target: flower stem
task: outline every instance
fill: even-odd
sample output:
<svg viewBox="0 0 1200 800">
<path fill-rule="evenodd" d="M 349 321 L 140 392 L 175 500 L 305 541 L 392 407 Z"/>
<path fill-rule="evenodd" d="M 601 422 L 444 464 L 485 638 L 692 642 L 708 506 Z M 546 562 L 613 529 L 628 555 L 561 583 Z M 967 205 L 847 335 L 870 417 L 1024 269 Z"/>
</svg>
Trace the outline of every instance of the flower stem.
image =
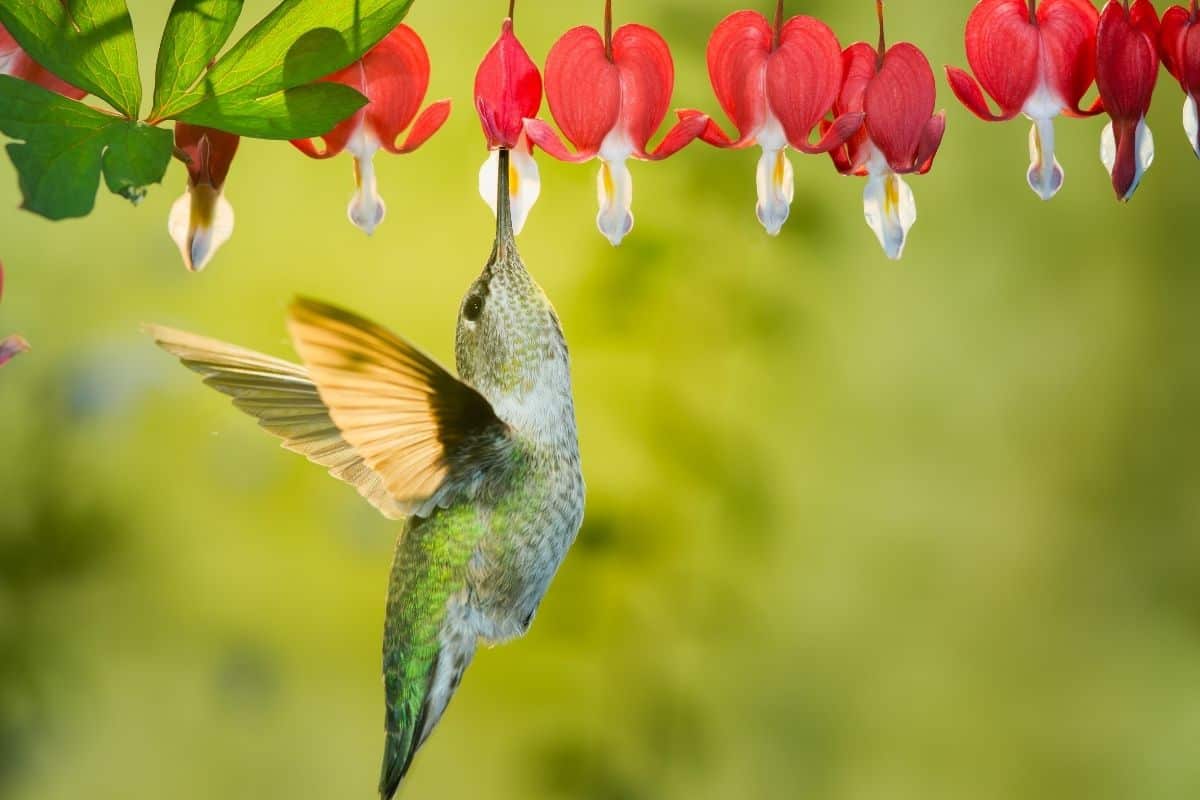
<svg viewBox="0 0 1200 800">
<path fill-rule="evenodd" d="M 1036 11 L 1037 7 L 1037 0 L 1028 0 L 1029 18 L 1031 24 L 1036 25 L 1037 23 Z"/>
<path fill-rule="evenodd" d="M 514 18 L 516 0 L 509 0 L 508 11 L 508 18 L 513 21 Z"/>
<path fill-rule="evenodd" d="M 604 30 L 605 52 L 607 58 L 610 62 L 613 60 L 612 37 L 612 4 L 611 0 L 605 0 L 604 23 Z"/>
<path fill-rule="evenodd" d="M 1197 18 L 1200 13 L 1200 0 L 1191 0 L 1190 7 L 1190 16 L 1193 23 L 1197 21 Z"/>
<path fill-rule="evenodd" d="M 781 30 L 783 25 L 784 7 L 784 0 L 777 0 L 774 22 L 774 26 L 773 49 L 777 49 L 781 42 Z"/>
<path fill-rule="evenodd" d="M 886 45 L 884 19 L 884 0 L 876 0 L 876 4 L 879 32 L 877 59 L 877 68 L 882 68 Z"/>
</svg>

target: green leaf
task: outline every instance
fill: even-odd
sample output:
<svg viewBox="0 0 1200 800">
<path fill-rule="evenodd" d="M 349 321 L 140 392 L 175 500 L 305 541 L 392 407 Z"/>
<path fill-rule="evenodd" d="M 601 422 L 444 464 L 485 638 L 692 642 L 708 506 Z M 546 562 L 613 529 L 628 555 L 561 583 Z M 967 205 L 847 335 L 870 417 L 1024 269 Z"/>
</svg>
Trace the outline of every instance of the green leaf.
<svg viewBox="0 0 1200 800">
<path fill-rule="evenodd" d="M 105 100 L 129 119 L 137 118 L 140 106 L 142 90 L 131 20 L 124 0 L 0 0 L 0 22 L 33 59 L 60 78 Z"/>
<path fill-rule="evenodd" d="M 230 94 L 261 98 L 312 82 L 354 62 L 398 25 L 411 6 L 412 0 L 284 0 L 216 62 L 198 87 L 163 110 L 163 117 L 178 117 L 185 110 L 209 98 Z"/>
<path fill-rule="evenodd" d="M 157 60 L 154 106 L 156 110 L 168 106 L 194 86 L 208 67 L 230 35 L 242 10 L 243 0 L 175 0 L 165 27 Z"/>
<path fill-rule="evenodd" d="M 291 139 L 315 137 L 327 133 L 339 122 L 350 116 L 368 102 L 364 96 L 347 86 L 333 83 L 313 83 L 258 97 L 246 91 L 210 97 L 179 115 L 178 119 L 196 125 L 201 125 L 244 136 L 267 139 Z"/>
<path fill-rule="evenodd" d="M 102 171 L 109 188 L 135 202 L 142 197 L 148 184 L 160 182 L 168 167 L 173 148 L 172 132 L 107 114 L 28 82 L 0 75 L 0 132 L 21 142 L 8 144 L 6 148 L 17 171 L 26 209 L 51 219 L 86 216 L 92 209 Z"/>
</svg>

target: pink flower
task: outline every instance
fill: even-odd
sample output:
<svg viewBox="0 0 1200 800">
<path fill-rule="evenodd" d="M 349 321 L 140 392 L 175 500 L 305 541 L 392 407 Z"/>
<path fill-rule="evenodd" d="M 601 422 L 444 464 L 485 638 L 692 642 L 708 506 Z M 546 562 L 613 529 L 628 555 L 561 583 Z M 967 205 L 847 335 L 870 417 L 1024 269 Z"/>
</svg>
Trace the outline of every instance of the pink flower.
<svg viewBox="0 0 1200 800">
<path fill-rule="evenodd" d="M 837 115 L 861 111 L 866 114 L 864 126 L 842 146 L 830 152 L 834 163 L 841 174 L 869 177 L 864 193 L 865 218 L 890 259 L 901 258 L 909 231 L 917 218 L 913 193 L 900 175 L 928 173 L 945 132 L 945 112 L 934 113 L 936 86 L 932 70 L 924 54 L 911 43 L 900 43 L 886 49 L 884 38 L 882 0 L 877 0 L 880 36 L 878 49 L 860 41 L 843 51 L 845 81 L 833 111 Z"/>
<path fill-rule="evenodd" d="M 655 150 L 647 151 L 648 142 L 666 117 L 673 89 L 674 69 L 669 47 L 660 35 L 649 27 L 628 23 L 611 34 L 611 0 L 605 6 L 605 36 L 590 26 L 575 27 L 563 35 L 549 51 L 545 71 L 547 100 L 557 124 L 576 150 L 573 154 L 546 123 L 535 119 L 526 120 L 526 131 L 532 141 L 556 159 L 579 163 L 599 157 L 602 162 L 598 177 L 598 229 L 616 246 L 632 229 L 632 177 L 626 165 L 627 159 L 660 160 L 669 157 L 700 135 L 708 121 L 703 114 L 688 115 L 673 126 Z"/>
<path fill-rule="evenodd" d="M 179 249 L 185 265 L 191 271 L 201 271 L 215 253 L 231 236 L 234 225 L 233 209 L 223 195 L 223 186 L 240 141 L 238 136 L 209 128 L 176 121 L 174 134 L 176 150 L 187 158 L 188 187 L 172 206 L 168 222 L 168 230 Z"/>
<path fill-rule="evenodd" d="M 1156 12 L 1149 0 L 1136 0 L 1131 4 L 1117 0 L 1109 0 L 1101 14 L 1097 37 L 1097 84 L 1104 107 L 1111 120 L 1102 133 L 1101 157 L 1112 178 L 1113 186 L 1119 199 L 1127 202 L 1136 190 L 1142 177 L 1154 160 L 1154 140 L 1145 118 L 1149 108 L 1159 69 L 1158 43 L 1159 23 Z"/>
<path fill-rule="evenodd" d="M 1200 9 L 1196 0 L 1192 0 L 1189 9 L 1178 6 L 1171 7 L 1163 14 L 1160 33 L 1160 48 L 1163 64 L 1179 82 L 1185 94 L 1183 117 L 1183 126 L 1194 151 L 1200 157 L 1200 82 Z"/>
<path fill-rule="evenodd" d="M 476 107 L 491 153 L 479 172 L 479 192 L 491 209 L 496 212 L 496 191 L 500 148 L 510 149 L 509 170 L 509 193 L 514 233 L 520 233 L 531 209 L 540 194 L 540 179 L 537 165 L 532 156 L 533 145 L 524 131 L 524 119 L 535 117 L 540 109 L 542 94 L 542 79 L 537 67 L 513 33 L 513 21 L 511 17 L 503 21 L 500 37 L 484 57 L 476 73 L 474 90 Z"/>
<path fill-rule="evenodd" d="M 1088 0 L 982 0 L 968 18 L 965 37 L 968 60 L 980 83 L 967 72 L 953 67 L 946 68 L 952 90 L 967 109 L 985 121 L 1007 121 L 1022 112 L 1034 122 L 1030 132 L 1031 165 L 1026 176 L 1030 186 L 1044 201 L 1052 198 L 1063 184 L 1063 172 L 1055 157 L 1054 118 L 1060 114 L 1079 117 L 1099 113 L 1099 104 L 1085 112 L 1078 104 L 1095 79 L 1097 11 Z M 1000 114 L 991 113 L 978 83 L 1000 105 Z"/>
<path fill-rule="evenodd" d="M 815 145 L 809 143 L 814 129 L 832 108 L 842 82 L 841 48 L 832 30 L 822 22 L 809 16 L 796 16 L 783 23 L 783 2 L 778 1 L 774 26 L 758 11 L 736 11 L 718 24 L 708 42 L 707 59 L 710 81 L 719 102 L 739 132 L 735 141 L 711 121 L 701 137 L 713 146 L 739 148 L 757 144 L 764 150 L 757 167 L 757 217 L 768 233 L 777 236 L 788 216 L 794 192 L 794 172 L 786 153 L 788 145 L 804 153 L 825 153 L 839 146 L 863 124 L 861 112 L 842 115 Z M 685 110 L 685 117 L 697 113 Z"/>
<path fill-rule="evenodd" d="M 353 156 L 356 191 L 348 207 L 349 220 L 370 235 L 385 217 L 385 205 L 379 194 L 373 164 L 374 155 L 381 147 L 390 153 L 403 154 L 416 150 L 442 126 L 450 114 L 450 100 L 440 100 L 417 115 L 428 88 L 430 64 L 427 52 L 419 36 L 408 26 L 401 24 L 356 62 L 322 80 L 348 85 L 367 97 L 369 103 L 322 137 L 325 147 L 320 151 L 311 139 L 292 140 L 292 144 L 309 157 L 320 159 L 332 157 L 347 149 Z M 397 144 L 399 135 L 412 124 L 404 143 Z"/>
</svg>

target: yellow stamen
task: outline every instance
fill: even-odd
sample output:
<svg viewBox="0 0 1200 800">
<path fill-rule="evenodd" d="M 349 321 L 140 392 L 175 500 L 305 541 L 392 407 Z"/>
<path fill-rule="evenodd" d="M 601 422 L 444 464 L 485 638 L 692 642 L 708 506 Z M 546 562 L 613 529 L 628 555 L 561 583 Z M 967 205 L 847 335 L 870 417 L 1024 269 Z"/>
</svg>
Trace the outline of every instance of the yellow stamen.
<svg viewBox="0 0 1200 800">
<path fill-rule="evenodd" d="M 886 213 L 890 215 L 895 212 L 898 207 L 900 202 L 899 193 L 899 177 L 893 173 L 888 175 L 885 181 L 885 198 L 884 205 Z"/>
<path fill-rule="evenodd" d="M 604 191 L 606 198 L 611 198 L 615 193 L 615 187 L 611 171 L 609 165 L 606 161 L 602 161 L 601 170 Z"/>
<path fill-rule="evenodd" d="M 783 150 L 782 149 L 777 152 L 775 161 L 773 177 L 774 182 L 777 187 L 783 187 L 786 177 L 786 164 Z"/>
<path fill-rule="evenodd" d="M 353 169 L 356 188 L 362 188 L 362 176 L 361 167 L 358 158 L 353 159 Z"/>
<path fill-rule="evenodd" d="M 518 193 L 520 180 L 516 166 L 510 163 L 509 170 L 509 189 L 510 197 L 516 198 Z"/>
<path fill-rule="evenodd" d="M 202 184 L 193 187 L 192 192 L 190 220 L 190 226 L 191 230 L 211 227 L 215 214 L 219 193 L 209 185 Z"/>
</svg>

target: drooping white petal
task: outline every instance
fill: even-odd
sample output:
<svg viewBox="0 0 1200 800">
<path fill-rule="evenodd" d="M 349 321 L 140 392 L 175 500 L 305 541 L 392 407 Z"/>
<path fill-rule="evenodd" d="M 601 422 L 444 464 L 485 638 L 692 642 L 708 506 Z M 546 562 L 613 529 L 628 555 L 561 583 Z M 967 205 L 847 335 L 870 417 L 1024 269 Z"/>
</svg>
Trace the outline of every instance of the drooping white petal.
<svg viewBox="0 0 1200 800">
<path fill-rule="evenodd" d="M 769 235 L 777 236 L 788 217 L 794 194 L 794 171 L 784 147 L 772 150 L 765 147 L 758 163 L 756 178 L 758 198 L 756 209 L 757 217 Z"/>
<path fill-rule="evenodd" d="M 514 233 L 519 234 L 540 194 L 540 176 L 537 164 L 531 155 L 520 148 L 510 150 L 509 173 L 509 184 L 511 211 Z M 499 150 L 493 150 L 479 171 L 479 191 L 481 196 L 492 210 L 494 215 L 497 211 L 496 198 L 499 158 Z"/>
<path fill-rule="evenodd" d="M 385 217 L 386 207 L 378 191 L 373 159 L 379 148 L 379 143 L 376 137 L 361 124 L 348 141 L 346 149 L 354 158 L 354 171 L 356 190 L 348 206 L 347 211 L 350 221 L 370 236 Z"/>
<path fill-rule="evenodd" d="M 1155 156 L 1155 146 L 1152 133 L 1143 116 L 1138 123 L 1135 136 L 1135 172 L 1133 181 L 1122 200 L 1128 200 L 1137 189 L 1143 176 L 1153 163 Z M 1116 162 L 1117 150 L 1113 125 L 1111 121 L 1103 128 L 1101 142 L 1101 159 L 1111 177 Z"/>
<path fill-rule="evenodd" d="M 633 189 L 632 178 L 625 159 L 611 162 L 602 158 L 597 180 L 597 191 L 599 206 L 597 221 L 598 227 L 614 246 L 619 245 L 625 236 L 632 230 L 634 220 L 631 210 Z"/>
<path fill-rule="evenodd" d="M 1034 192 L 1043 200 L 1049 200 L 1055 196 L 1061 188 L 1064 180 L 1064 173 L 1055 155 L 1055 134 L 1052 118 L 1037 118 L 1031 127 L 1029 138 L 1029 148 L 1031 164 L 1027 174 L 1028 183 Z"/>
<path fill-rule="evenodd" d="M 895 173 L 888 170 L 882 172 L 872 171 L 864 191 L 864 211 L 867 224 L 875 233 L 889 259 L 898 260 L 902 255 L 908 233 L 917 217 L 914 195 L 908 185 Z"/>
<path fill-rule="evenodd" d="M 234 215 L 232 207 L 221 192 L 204 183 L 188 189 L 172 206 L 168 221 L 168 231 L 178 248 L 187 270 L 198 272 L 205 267 L 219 248 L 231 237 L 234 227 Z"/>
<path fill-rule="evenodd" d="M 1183 126 L 1190 142 L 1198 158 L 1200 158 L 1200 110 L 1194 97 L 1190 93 L 1186 97 L 1183 109 Z"/>
</svg>

